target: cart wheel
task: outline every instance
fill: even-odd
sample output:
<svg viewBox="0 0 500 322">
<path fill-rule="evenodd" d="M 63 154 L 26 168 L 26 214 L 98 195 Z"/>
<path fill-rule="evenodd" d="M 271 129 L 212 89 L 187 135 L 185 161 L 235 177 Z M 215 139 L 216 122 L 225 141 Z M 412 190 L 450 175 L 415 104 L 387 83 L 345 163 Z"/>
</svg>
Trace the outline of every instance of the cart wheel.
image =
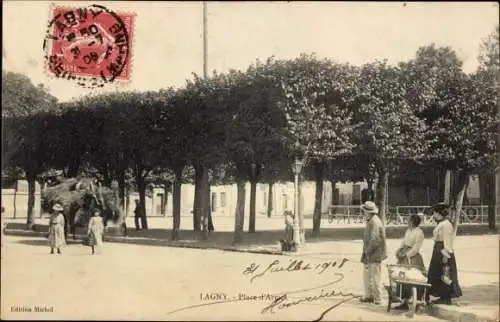
<svg viewBox="0 0 500 322">
<path fill-rule="evenodd" d="M 409 316 L 412 318 L 416 311 L 417 299 L 417 289 L 416 287 L 412 287 L 412 295 L 411 302 L 409 308 Z"/>
</svg>

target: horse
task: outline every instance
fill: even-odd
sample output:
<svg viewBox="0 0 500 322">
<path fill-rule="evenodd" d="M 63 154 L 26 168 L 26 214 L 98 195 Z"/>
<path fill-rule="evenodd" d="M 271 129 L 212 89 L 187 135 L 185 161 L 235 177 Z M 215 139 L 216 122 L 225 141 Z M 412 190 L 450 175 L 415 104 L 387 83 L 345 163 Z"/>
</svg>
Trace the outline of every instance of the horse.
<svg viewBox="0 0 500 322">
<path fill-rule="evenodd" d="M 92 214 L 96 211 L 102 212 L 102 207 L 99 203 L 96 197 L 92 193 L 86 192 L 83 196 L 81 201 L 72 203 L 70 206 L 66 216 L 66 225 L 69 229 L 69 233 L 73 236 L 73 240 L 76 240 L 76 227 L 81 227 L 86 228 Z M 67 228 L 66 233 L 67 234 Z"/>
</svg>

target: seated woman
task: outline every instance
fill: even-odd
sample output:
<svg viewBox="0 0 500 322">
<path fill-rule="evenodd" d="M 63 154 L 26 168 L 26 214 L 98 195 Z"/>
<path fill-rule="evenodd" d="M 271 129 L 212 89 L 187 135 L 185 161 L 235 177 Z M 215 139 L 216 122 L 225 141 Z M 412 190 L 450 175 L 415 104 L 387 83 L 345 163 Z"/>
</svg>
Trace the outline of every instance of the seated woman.
<svg viewBox="0 0 500 322">
<path fill-rule="evenodd" d="M 425 266 L 420 252 L 424 239 L 424 234 L 422 230 L 419 226 L 422 220 L 423 214 L 412 214 L 409 219 L 408 224 L 408 228 L 405 233 L 402 243 L 400 247 L 396 252 L 396 255 L 398 260 L 398 264 L 404 264 L 413 265 L 418 267 L 425 272 Z"/>
<path fill-rule="evenodd" d="M 426 276 L 426 269 L 420 252 L 424 239 L 424 234 L 422 230 L 419 226 L 422 220 L 423 214 L 418 214 L 412 214 L 409 219 L 408 224 L 408 228 L 405 233 L 402 243 L 396 253 L 398 264 L 403 264 L 415 266 Z M 402 294 L 403 304 L 397 307 L 397 309 L 408 309 L 408 302 L 411 292 L 411 287 L 403 287 Z M 418 295 L 419 299 L 422 295 L 422 290 L 421 289 Z"/>
<path fill-rule="evenodd" d="M 441 203 L 432 207 L 433 216 L 437 223 L 438 223 L 433 232 L 434 239 L 435 241 L 431 260 L 428 273 L 428 283 L 432 285 L 429 291 L 429 294 L 440 298 L 435 303 L 437 304 L 452 304 L 451 300 L 462 296 L 462 291 L 458 281 L 457 267 L 456 262 L 453 245 L 454 237 L 454 229 L 452 224 L 448 218 L 449 212 L 449 206 Z"/>
</svg>

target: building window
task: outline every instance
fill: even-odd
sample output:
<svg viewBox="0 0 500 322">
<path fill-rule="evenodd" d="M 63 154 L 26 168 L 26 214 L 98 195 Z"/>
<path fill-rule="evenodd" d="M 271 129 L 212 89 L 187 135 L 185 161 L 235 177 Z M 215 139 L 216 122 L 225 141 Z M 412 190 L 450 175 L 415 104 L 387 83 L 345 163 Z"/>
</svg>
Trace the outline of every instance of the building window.
<svg viewBox="0 0 500 322">
<path fill-rule="evenodd" d="M 213 213 L 214 212 L 216 211 L 216 193 L 214 193 L 216 192 L 212 193 L 211 208 Z"/>
<path fill-rule="evenodd" d="M 157 215 L 164 214 L 165 214 L 165 197 L 163 193 L 157 193 L 156 196 L 159 200 L 159 205 L 158 203 L 156 209 Z"/>
<path fill-rule="evenodd" d="M 287 194 L 283 194 L 283 210 L 288 210 L 288 196 Z"/>
<path fill-rule="evenodd" d="M 222 207 L 226 207 L 226 194 L 225 192 L 221 192 L 220 195 L 220 206 Z"/>
</svg>

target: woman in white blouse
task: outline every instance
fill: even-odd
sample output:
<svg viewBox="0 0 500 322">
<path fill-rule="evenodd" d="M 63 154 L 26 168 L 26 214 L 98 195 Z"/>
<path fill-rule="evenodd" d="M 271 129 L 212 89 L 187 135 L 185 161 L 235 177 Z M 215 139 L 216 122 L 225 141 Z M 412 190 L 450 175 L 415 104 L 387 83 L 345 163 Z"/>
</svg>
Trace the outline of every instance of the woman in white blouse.
<svg viewBox="0 0 500 322">
<path fill-rule="evenodd" d="M 420 252 L 424 239 L 424 234 L 422 230 L 419 226 L 422 220 L 423 214 L 412 214 L 409 219 L 408 224 L 409 227 L 406 231 L 401 245 L 397 251 L 396 254 L 398 260 L 398 264 L 406 264 L 418 266 L 425 273 L 425 266 Z"/>
<path fill-rule="evenodd" d="M 451 304 L 451 300 L 461 296 L 462 292 L 458 280 L 457 268 L 456 263 L 453 245 L 454 237 L 454 229 L 452 224 L 448 218 L 449 212 L 449 206 L 441 203 L 432 207 L 433 216 L 437 223 L 438 223 L 433 232 L 434 240 L 434 247 L 428 273 L 428 283 L 432 285 L 428 293 L 440 298 L 433 303 L 440 304 Z"/>
</svg>

